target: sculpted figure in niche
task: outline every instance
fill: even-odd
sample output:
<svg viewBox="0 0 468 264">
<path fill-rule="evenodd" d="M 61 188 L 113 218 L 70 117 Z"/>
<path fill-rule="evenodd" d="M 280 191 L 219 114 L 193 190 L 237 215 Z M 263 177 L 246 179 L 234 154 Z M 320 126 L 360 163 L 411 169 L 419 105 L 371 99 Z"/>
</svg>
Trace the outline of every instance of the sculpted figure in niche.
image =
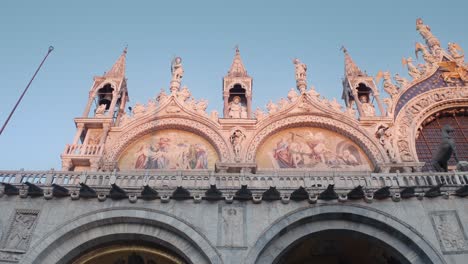
<svg viewBox="0 0 468 264">
<path fill-rule="evenodd" d="M 368 101 L 368 97 L 364 95 L 362 95 L 358 98 L 360 99 L 362 109 L 364 116 L 375 116 L 375 111 L 374 106 L 369 103 Z"/>
<path fill-rule="evenodd" d="M 239 96 L 235 96 L 229 105 L 229 112 L 228 114 L 230 118 L 244 118 L 241 116 L 245 116 L 246 118 L 246 108 L 242 106 L 241 102 L 241 98 Z M 244 114 L 242 113 L 245 112 Z"/>
<path fill-rule="evenodd" d="M 241 130 L 235 130 L 231 136 L 230 139 L 230 141 L 232 145 L 235 157 L 236 162 L 240 162 L 241 158 L 240 156 L 241 152 L 242 143 L 245 139 L 246 137 Z"/>
<path fill-rule="evenodd" d="M 12 229 L 8 237 L 7 236 L 5 247 L 11 249 L 26 250 L 28 246 L 28 243 L 32 234 L 33 225 L 36 219 L 37 215 L 17 213 L 15 216 L 14 222 L 12 225 Z"/>
<path fill-rule="evenodd" d="M 391 162 L 396 163 L 396 154 L 391 140 L 392 134 L 390 127 L 381 125 L 382 126 L 379 126 L 376 132 L 376 136 L 379 140 L 379 143 L 382 145 L 390 159 Z"/>
<path fill-rule="evenodd" d="M 95 115 L 96 117 L 103 116 L 105 112 L 106 108 L 106 104 L 101 104 L 96 108 L 95 113 Z"/>
</svg>

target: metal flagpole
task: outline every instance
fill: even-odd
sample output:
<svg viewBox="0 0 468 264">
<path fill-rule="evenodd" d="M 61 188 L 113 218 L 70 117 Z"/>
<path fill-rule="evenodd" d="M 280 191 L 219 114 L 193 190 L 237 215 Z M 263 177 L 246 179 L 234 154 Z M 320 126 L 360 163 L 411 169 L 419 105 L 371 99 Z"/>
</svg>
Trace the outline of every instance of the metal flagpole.
<svg viewBox="0 0 468 264">
<path fill-rule="evenodd" d="M 16 109 L 19 104 L 27 91 L 32 82 L 42 66 L 45 61 L 50 53 L 54 50 L 54 46 L 50 46 L 47 53 L 29 82 L 21 95 L 13 108 L 5 122 L 0 131 L 0 135 L 1 135 L 7 125 L 9 121 Z"/>
</svg>

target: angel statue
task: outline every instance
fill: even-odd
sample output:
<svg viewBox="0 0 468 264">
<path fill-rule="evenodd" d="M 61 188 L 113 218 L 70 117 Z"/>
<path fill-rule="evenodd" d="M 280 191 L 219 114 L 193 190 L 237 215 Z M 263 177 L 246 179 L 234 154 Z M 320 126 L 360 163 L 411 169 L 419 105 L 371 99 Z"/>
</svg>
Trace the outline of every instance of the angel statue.
<svg viewBox="0 0 468 264">
<path fill-rule="evenodd" d="M 391 79 L 390 72 L 386 71 L 386 72 L 379 71 L 376 77 L 376 82 L 379 83 L 380 79 L 383 78 L 383 87 L 386 92 L 392 97 L 396 96 L 399 92 L 399 88 L 394 84 L 393 83 Z"/>
<path fill-rule="evenodd" d="M 408 59 L 404 58 L 402 60 L 402 65 L 405 66 L 405 65 L 407 66 L 409 75 L 414 79 L 418 79 L 422 74 L 419 69 L 415 66 L 413 65 L 412 61 L 413 61 L 411 57 L 406 58 Z"/>
<path fill-rule="evenodd" d="M 172 62 L 171 65 L 172 80 L 181 82 L 179 81 L 182 79 L 184 72 L 182 65 L 182 59 L 179 57 L 175 57 Z"/>
<path fill-rule="evenodd" d="M 417 42 L 415 46 L 415 55 L 418 60 L 418 53 L 421 52 L 423 56 L 424 61 L 431 67 L 437 62 L 437 58 L 431 54 L 428 50 L 426 46 L 421 43 Z"/>
<path fill-rule="evenodd" d="M 456 43 L 449 42 L 448 45 L 448 50 L 457 63 L 463 64 L 464 62 L 464 52 L 462 48 Z"/>
</svg>

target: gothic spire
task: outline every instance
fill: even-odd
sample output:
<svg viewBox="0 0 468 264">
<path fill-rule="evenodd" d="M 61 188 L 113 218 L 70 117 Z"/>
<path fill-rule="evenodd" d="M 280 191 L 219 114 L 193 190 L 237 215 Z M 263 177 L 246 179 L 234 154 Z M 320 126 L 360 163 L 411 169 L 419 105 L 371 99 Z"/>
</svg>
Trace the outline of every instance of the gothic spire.
<svg viewBox="0 0 468 264">
<path fill-rule="evenodd" d="M 240 56 L 240 52 L 238 47 L 236 47 L 236 53 L 232 64 L 230 69 L 228 73 L 228 76 L 233 77 L 247 77 L 248 75 L 246 70 L 243 64 L 242 60 Z"/>
<path fill-rule="evenodd" d="M 116 62 L 112 67 L 111 70 L 104 74 L 106 75 L 103 76 L 107 77 L 122 78 L 125 76 L 126 60 L 127 48 L 126 46 L 121 55 Z"/>
<path fill-rule="evenodd" d="M 344 47 L 342 47 L 342 49 L 345 55 L 345 73 L 346 77 L 360 77 L 367 76 L 367 74 L 363 73 L 361 70 L 355 63 L 351 57 L 348 53 L 347 49 Z"/>
</svg>

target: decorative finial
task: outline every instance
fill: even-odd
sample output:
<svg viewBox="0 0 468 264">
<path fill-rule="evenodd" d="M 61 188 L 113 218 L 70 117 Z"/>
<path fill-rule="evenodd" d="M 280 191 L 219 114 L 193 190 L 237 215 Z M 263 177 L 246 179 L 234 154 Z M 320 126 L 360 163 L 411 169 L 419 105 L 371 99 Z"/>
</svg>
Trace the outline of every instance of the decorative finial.
<svg viewBox="0 0 468 264">
<path fill-rule="evenodd" d="M 239 54 L 240 52 L 239 47 L 240 46 L 236 44 L 235 47 L 236 54 Z"/>
<path fill-rule="evenodd" d="M 127 54 L 128 46 L 128 44 L 126 44 L 124 50 L 123 49 L 123 54 Z"/>
<path fill-rule="evenodd" d="M 342 51 L 346 54 L 347 54 L 347 49 L 342 45 L 340 49 Z"/>
</svg>

